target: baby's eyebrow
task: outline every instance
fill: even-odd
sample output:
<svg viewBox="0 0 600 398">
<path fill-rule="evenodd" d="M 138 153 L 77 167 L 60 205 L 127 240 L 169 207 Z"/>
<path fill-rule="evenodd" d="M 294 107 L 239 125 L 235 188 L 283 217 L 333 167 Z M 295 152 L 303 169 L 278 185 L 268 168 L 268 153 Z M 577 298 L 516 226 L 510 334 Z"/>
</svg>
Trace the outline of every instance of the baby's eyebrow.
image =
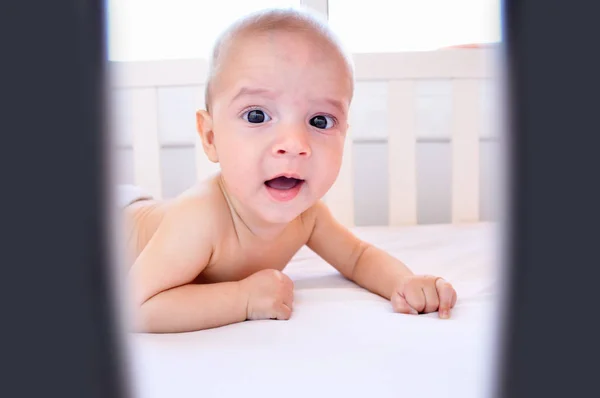
<svg viewBox="0 0 600 398">
<path fill-rule="evenodd" d="M 271 90 L 265 88 L 244 86 L 232 97 L 231 104 L 237 100 L 242 97 L 247 96 L 259 95 L 273 99 L 277 97 L 278 93 Z M 340 113 L 345 113 L 346 110 L 344 106 L 342 101 L 332 98 L 320 98 L 316 100 L 321 102 L 326 103 L 337 109 Z"/>
<path fill-rule="evenodd" d="M 336 108 L 339 112 L 343 113 L 345 112 L 345 108 L 342 103 L 341 101 L 335 99 L 329 98 L 327 98 L 323 100 L 325 102 Z"/>
<path fill-rule="evenodd" d="M 277 95 L 273 91 L 263 88 L 256 88 L 244 86 L 237 93 L 232 99 L 231 102 L 233 102 L 240 98 L 244 96 L 261 95 L 273 98 Z"/>
</svg>

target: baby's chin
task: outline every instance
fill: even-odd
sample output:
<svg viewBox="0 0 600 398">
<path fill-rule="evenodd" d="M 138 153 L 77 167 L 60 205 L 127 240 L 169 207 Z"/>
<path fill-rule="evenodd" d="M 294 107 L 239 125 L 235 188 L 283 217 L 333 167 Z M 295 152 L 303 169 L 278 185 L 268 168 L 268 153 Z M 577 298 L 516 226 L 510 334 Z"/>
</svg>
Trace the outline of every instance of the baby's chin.
<svg viewBox="0 0 600 398">
<path fill-rule="evenodd" d="M 263 220 L 268 223 L 275 224 L 284 224 L 292 222 L 308 209 L 316 203 L 318 199 L 310 199 L 306 197 L 301 197 L 284 204 L 280 203 L 262 203 L 258 212 Z"/>
<path fill-rule="evenodd" d="M 285 224 L 293 221 L 314 204 L 312 201 L 300 200 L 295 203 L 289 203 L 283 206 L 275 204 L 263 204 L 260 209 L 257 209 L 263 220 L 268 223 L 275 224 Z"/>
<path fill-rule="evenodd" d="M 261 212 L 261 217 L 263 221 L 269 224 L 276 225 L 288 224 L 297 218 L 302 212 L 281 211 L 281 210 L 277 211 L 277 209 L 268 209 L 268 210 Z"/>
</svg>

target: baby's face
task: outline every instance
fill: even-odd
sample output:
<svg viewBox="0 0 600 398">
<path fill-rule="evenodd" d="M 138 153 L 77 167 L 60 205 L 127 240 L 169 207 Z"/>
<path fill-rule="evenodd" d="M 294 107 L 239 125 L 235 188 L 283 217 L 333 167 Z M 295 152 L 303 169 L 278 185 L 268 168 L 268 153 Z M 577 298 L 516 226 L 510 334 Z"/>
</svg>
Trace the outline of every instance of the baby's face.
<svg viewBox="0 0 600 398">
<path fill-rule="evenodd" d="M 327 192 L 337 177 L 341 163 L 347 124 L 348 109 L 352 93 L 350 75 L 340 55 L 314 37 L 295 33 L 265 33 L 239 39 L 227 53 L 213 88 L 211 110 L 215 146 L 227 191 L 248 209 L 265 221 L 279 223 L 289 222 L 311 206 Z"/>
</svg>

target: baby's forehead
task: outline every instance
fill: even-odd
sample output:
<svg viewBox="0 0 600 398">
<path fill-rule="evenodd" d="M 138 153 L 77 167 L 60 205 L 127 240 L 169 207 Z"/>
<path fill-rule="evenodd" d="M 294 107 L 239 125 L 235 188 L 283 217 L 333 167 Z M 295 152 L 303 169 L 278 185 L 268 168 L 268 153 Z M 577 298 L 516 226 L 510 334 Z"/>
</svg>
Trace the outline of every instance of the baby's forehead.
<svg viewBox="0 0 600 398">
<path fill-rule="evenodd" d="M 224 46 L 217 68 L 241 69 L 259 65 L 263 67 L 277 61 L 281 63 L 290 62 L 310 62 L 310 67 L 340 67 L 345 68 L 346 61 L 342 53 L 330 42 L 314 32 L 308 31 L 269 30 L 256 32 L 241 33 Z"/>
<path fill-rule="evenodd" d="M 271 13 L 267 13 L 258 18 L 248 18 L 230 28 L 216 43 L 209 66 L 209 75 L 206 87 L 206 101 L 207 109 L 214 96 L 222 91 L 223 86 L 237 85 L 238 81 L 243 79 L 264 80 L 273 83 L 268 79 L 295 79 L 292 73 L 301 74 L 304 81 L 314 79 L 321 81 L 313 84 L 326 85 L 339 85 L 340 78 L 345 81 L 344 85 L 350 87 L 350 98 L 354 87 L 352 61 L 341 45 L 325 25 L 305 16 L 289 11 Z"/>
<path fill-rule="evenodd" d="M 352 79 L 351 73 L 342 54 L 331 44 L 309 32 L 270 32 L 256 32 L 255 34 L 238 37 L 228 45 L 220 60 L 214 82 L 222 88 L 243 85 L 270 86 L 282 91 L 293 90 L 297 83 L 302 82 L 306 84 L 318 84 L 321 90 L 330 91 L 341 85 L 346 86 Z"/>
</svg>

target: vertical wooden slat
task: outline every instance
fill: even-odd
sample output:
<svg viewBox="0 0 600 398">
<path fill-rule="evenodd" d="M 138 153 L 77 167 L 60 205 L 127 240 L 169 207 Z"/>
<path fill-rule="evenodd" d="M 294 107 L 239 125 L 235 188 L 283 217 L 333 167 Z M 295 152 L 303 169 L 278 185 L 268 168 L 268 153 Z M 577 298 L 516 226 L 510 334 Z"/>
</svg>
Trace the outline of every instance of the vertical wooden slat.
<svg viewBox="0 0 600 398">
<path fill-rule="evenodd" d="M 479 221 L 479 136 L 481 125 L 481 118 L 479 110 L 480 96 L 479 81 L 471 79 L 455 80 L 453 84 L 453 113 L 452 136 L 452 223 L 458 223 L 475 222 Z"/>
<path fill-rule="evenodd" d="M 388 85 L 388 161 L 389 221 L 389 226 L 412 225 L 417 224 L 416 156 L 416 104 L 415 81 L 410 80 L 390 81 Z"/>
<path fill-rule="evenodd" d="M 347 227 L 354 227 L 354 198 L 353 177 L 352 147 L 353 143 L 352 138 L 351 127 L 349 127 L 345 141 L 345 145 L 341 168 L 337 180 L 327 194 L 324 201 L 336 219 L 342 224 Z"/>
<path fill-rule="evenodd" d="M 151 194 L 154 198 L 162 198 L 162 192 L 160 158 L 160 148 L 158 131 L 157 110 L 157 93 L 155 88 L 144 88 L 140 89 L 132 89 L 130 116 L 133 139 L 134 175 L 135 183 Z"/>
</svg>

